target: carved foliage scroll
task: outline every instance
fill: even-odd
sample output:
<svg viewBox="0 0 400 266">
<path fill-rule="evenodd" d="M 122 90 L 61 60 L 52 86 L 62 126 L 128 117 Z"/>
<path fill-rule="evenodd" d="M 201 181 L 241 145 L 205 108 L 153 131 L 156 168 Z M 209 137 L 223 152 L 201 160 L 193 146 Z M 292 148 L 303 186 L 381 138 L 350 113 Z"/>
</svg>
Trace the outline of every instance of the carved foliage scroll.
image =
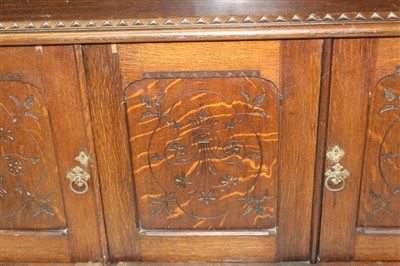
<svg viewBox="0 0 400 266">
<path fill-rule="evenodd" d="M 372 100 L 370 112 L 368 135 L 364 161 L 363 182 L 359 219 L 360 226 L 383 227 L 395 227 L 400 226 L 398 217 L 400 216 L 400 74 L 398 70 L 396 73 L 383 78 L 376 86 Z"/>
<path fill-rule="evenodd" d="M 278 149 L 278 98 L 275 86 L 270 82 L 257 78 L 246 78 L 150 79 L 134 83 L 128 87 L 126 100 L 135 179 L 138 197 L 138 206 L 141 225 L 144 229 L 195 229 L 199 230 L 212 229 L 254 229 L 269 228 L 275 226 L 275 193 L 277 169 L 276 165 Z"/>
<path fill-rule="evenodd" d="M 0 229 L 53 229 L 65 227 L 65 221 L 59 183 L 48 113 L 44 101 L 36 88 L 28 84 L 12 81 L 0 81 L 0 213 Z"/>
</svg>

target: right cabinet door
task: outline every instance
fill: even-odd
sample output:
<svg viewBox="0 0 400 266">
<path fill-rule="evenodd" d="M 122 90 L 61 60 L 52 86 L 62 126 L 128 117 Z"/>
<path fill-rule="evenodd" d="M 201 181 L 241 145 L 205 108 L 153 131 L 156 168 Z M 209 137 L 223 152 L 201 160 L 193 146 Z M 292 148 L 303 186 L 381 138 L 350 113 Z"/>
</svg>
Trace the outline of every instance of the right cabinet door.
<svg viewBox="0 0 400 266">
<path fill-rule="evenodd" d="M 323 197 L 321 234 L 319 256 L 322 261 L 337 260 L 369 260 L 398 261 L 400 257 L 400 91 L 400 42 L 398 38 L 380 39 L 354 39 L 338 40 L 334 42 L 333 52 L 327 147 L 325 166 L 325 179 Z"/>
</svg>

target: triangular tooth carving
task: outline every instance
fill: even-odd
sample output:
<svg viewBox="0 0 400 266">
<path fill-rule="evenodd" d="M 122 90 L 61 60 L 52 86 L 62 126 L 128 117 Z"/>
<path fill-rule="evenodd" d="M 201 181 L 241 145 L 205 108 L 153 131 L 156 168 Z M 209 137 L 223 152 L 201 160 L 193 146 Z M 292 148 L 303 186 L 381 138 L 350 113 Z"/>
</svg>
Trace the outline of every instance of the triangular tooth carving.
<svg viewBox="0 0 400 266">
<path fill-rule="evenodd" d="M 294 15 L 292 19 L 292 21 L 301 21 L 301 19 L 298 15 Z"/>
<path fill-rule="evenodd" d="M 340 15 L 338 19 L 339 20 L 350 20 L 350 19 L 347 15 L 343 13 L 343 14 Z"/>
<path fill-rule="evenodd" d="M 267 17 L 263 16 L 259 19 L 259 21 L 257 22 L 264 23 L 269 21 Z"/>
<path fill-rule="evenodd" d="M 216 24 L 221 23 L 221 20 L 217 17 L 215 17 L 211 22 L 211 24 Z"/>
<path fill-rule="evenodd" d="M 141 77 L 145 79 L 150 79 L 151 77 L 152 76 L 148 73 L 146 73 Z"/>
<path fill-rule="evenodd" d="M 282 16 L 278 16 L 275 20 L 275 22 L 285 22 L 286 21 Z"/>
<path fill-rule="evenodd" d="M 334 19 L 330 14 L 326 14 L 323 19 L 324 20 L 334 20 Z"/>
<path fill-rule="evenodd" d="M 164 25 L 174 25 L 175 24 L 171 19 L 167 19 L 164 23 Z"/>
<path fill-rule="evenodd" d="M 199 18 L 195 23 L 196 24 L 206 24 L 206 22 L 203 18 Z"/>
<path fill-rule="evenodd" d="M 355 16 L 355 20 L 366 20 L 366 17 L 364 16 L 360 13 L 359 13 Z"/>
<path fill-rule="evenodd" d="M 111 22 L 107 20 L 103 22 L 102 25 L 103 26 L 112 26 Z"/>
<path fill-rule="evenodd" d="M 235 77 L 235 75 L 233 73 L 229 72 L 226 74 L 226 77 Z"/>
<path fill-rule="evenodd" d="M 241 77 L 246 77 L 247 75 L 242 71 L 241 71 L 238 76 Z"/>
<path fill-rule="evenodd" d="M 185 78 L 186 76 L 184 72 L 182 72 L 178 74 L 178 77 L 181 78 Z"/>
<path fill-rule="evenodd" d="M 35 27 L 35 25 L 31 22 L 30 22 L 24 27 L 30 29 L 36 28 Z"/>
<path fill-rule="evenodd" d="M 216 73 L 215 73 L 214 77 L 218 78 L 222 78 L 223 76 L 218 72 Z"/>
<path fill-rule="evenodd" d="M 89 27 L 95 27 L 96 26 L 95 22 L 91 21 L 89 22 L 88 22 L 86 26 Z"/>
<path fill-rule="evenodd" d="M 39 27 L 42 28 L 51 28 L 50 24 L 47 22 L 43 22 L 41 26 Z"/>
<path fill-rule="evenodd" d="M 399 16 L 394 13 L 395 12 L 390 12 L 388 16 L 386 17 L 389 19 L 399 19 Z"/>
<path fill-rule="evenodd" d="M 307 21 L 316 21 L 319 19 L 313 14 L 311 14 L 307 19 Z"/>
<path fill-rule="evenodd" d="M 379 20 L 383 20 L 383 17 L 379 15 L 379 14 L 375 12 L 371 17 L 371 19 Z"/>
<path fill-rule="evenodd" d="M 150 25 L 158 25 L 158 22 L 157 21 L 153 19 L 154 20 L 152 20 L 147 24 Z"/>
<path fill-rule="evenodd" d="M 60 28 L 65 27 L 65 24 L 61 21 L 59 21 L 56 25 L 57 28 Z"/>
<path fill-rule="evenodd" d="M 10 27 L 11 29 L 15 29 L 19 28 L 19 25 L 17 23 L 13 23 Z"/>
<path fill-rule="evenodd" d="M 246 17 L 243 21 L 243 23 L 254 23 L 253 19 L 250 17 Z"/>
<path fill-rule="evenodd" d="M 226 22 L 227 23 L 237 23 L 237 21 L 234 17 L 230 17 Z"/>
<path fill-rule="evenodd" d="M 183 20 L 179 23 L 182 24 L 191 24 L 189 20 L 186 18 L 182 19 Z"/>
<path fill-rule="evenodd" d="M 0 29 L 4 29 L 5 28 L 3 24 L 1 22 L 0 24 Z"/>
<path fill-rule="evenodd" d="M 140 20 L 135 20 L 133 24 L 136 25 L 144 25 L 142 21 Z"/>
<path fill-rule="evenodd" d="M 78 21 L 74 21 L 71 25 L 71 27 L 81 27 L 81 25 Z"/>
<path fill-rule="evenodd" d="M 122 20 L 118 22 L 117 25 L 118 26 L 127 26 L 129 25 L 125 22 L 127 21 Z"/>
</svg>

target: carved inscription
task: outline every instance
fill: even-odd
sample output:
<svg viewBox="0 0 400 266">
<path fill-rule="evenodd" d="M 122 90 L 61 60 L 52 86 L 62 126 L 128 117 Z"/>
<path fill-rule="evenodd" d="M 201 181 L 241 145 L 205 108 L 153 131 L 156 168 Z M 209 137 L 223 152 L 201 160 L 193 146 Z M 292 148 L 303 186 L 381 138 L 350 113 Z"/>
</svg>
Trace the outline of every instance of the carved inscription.
<svg viewBox="0 0 400 266">
<path fill-rule="evenodd" d="M 139 204 L 143 226 L 148 229 L 184 227 L 184 221 L 188 220 L 199 228 L 221 228 L 253 226 L 256 228 L 272 226 L 274 222 L 275 167 L 277 152 L 277 129 L 278 125 L 277 106 L 278 99 L 276 90 L 272 83 L 255 78 L 210 78 L 202 79 L 147 80 L 129 87 L 127 95 L 127 104 L 133 156 L 147 156 L 147 160 L 142 160 L 141 169 L 135 169 L 136 183 L 149 182 L 142 191 L 148 192 L 140 197 Z M 135 93 L 144 86 L 153 88 L 153 95 L 147 91 L 139 95 Z M 146 142 L 146 146 L 138 147 L 136 138 Z M 132 109 L 140 109 L 140 114 L 133 115 Z M 152 220 L 160 220 L 162 224 L 155 224 Z M 159 93 L 154 94 L 154 85 Z M 266 146 L 272 149 L 265 151 Z M 260 225 L 254 225 L 259 220 Z M 169 222 L 176 219 L 176 223 Z"/>
</svg>

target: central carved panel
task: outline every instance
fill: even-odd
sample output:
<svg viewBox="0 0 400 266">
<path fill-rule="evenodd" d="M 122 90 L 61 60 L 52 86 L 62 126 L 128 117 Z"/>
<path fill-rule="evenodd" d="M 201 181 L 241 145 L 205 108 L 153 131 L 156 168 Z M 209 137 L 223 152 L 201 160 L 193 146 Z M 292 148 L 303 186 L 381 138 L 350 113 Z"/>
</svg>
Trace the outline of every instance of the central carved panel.
<svg viewBox="0 0 400 266">
<path fill-rule="evenodd" d="M 129 128 L 141 226 L 145 229 L 252 229 L 269 228 L 275 226 L 275 208 L 276 164 L 278 149 L 278 100 L 276 88 L 271 82 L 252 77 L 233 78 L 151 79 L 133 83 L 127 90 L 127 104 Z"/>
</svg>

